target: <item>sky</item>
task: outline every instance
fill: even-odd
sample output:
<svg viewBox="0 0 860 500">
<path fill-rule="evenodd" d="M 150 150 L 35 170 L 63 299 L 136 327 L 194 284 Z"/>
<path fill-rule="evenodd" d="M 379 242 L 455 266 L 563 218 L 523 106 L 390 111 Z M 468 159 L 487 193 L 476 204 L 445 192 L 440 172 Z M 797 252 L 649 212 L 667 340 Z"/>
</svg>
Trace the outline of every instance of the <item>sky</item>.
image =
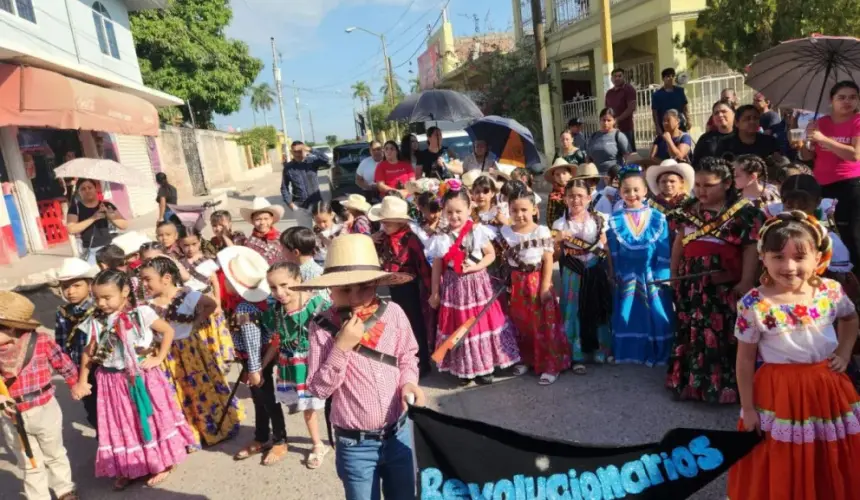
<svg viewBox="0 0 860 500">
<path fill-rule="evenodd" d="M 233 17 L 226 36 L 247 42 L 252 55 L 264 61 L 265 65 L 255 83 L 267 82 L 274 87 L 270 38 L 274 36 L 280 61 L 288 135 L 294 139 L 301 138 L 292 81 L 299 89 L 299 100 L 305 140 L 324 143 L 326 135 L 334 134 L 341 138 L 354 138 L 352 86 L 356 81 L 366 81 L 374 94 L 372 102 L 382 100 L 380 89 L 384 83 L 383 60 L 380 38 L 360 31 L 346 33 L 344 29 L 355 26 L 385 35 L 388 54 L 392 61 L 395 76 L 404 92 L 409 93 L 411 82 L 418 74 L 417 57 L 426 50 L 427 26 L 438 22 L 443 4 L 448 4 L 448 15 L 456 36 L 472 36 L 477 28 L 482 32 L 513 31 L 511 0 L 231 0 Z M 218 128 L 248 129 L 254 125 L 254 116 L 247 98 L 243 98 L 242 109 L 232 115 L 215 117 Z M 278 104 L 268 112 L 268 122 L 281 129 Z M 256 124 L 264 125 L 264 118 L 258 112 Z M 312 114 L 313 134 L 310 124 Z"/>
</svg>

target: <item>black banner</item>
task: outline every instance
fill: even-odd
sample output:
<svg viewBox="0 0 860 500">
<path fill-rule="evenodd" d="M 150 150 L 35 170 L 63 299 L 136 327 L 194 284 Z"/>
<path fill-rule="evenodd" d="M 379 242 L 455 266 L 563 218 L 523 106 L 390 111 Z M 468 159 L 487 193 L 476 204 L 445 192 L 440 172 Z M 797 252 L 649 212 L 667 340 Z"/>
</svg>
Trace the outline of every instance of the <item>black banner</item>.
<svg viewBox="0 0 860 500">
<path fill-rule="evenodd" d="M 637 499 L 668 500 L 685 499 L 719 476 L 756 446 L 761 439 L 756 433 L 679 428 L 669 431 L 660 442 L 635 446 L 617 447 L 587 446 L 535 437 L 479 422 L 444 415 L 427 409 L 412 407 L 410 413 L 414 426 L 415 451 L 418 469 L 418 498 L 422 500 L 584 500 Z"/>
</svg>

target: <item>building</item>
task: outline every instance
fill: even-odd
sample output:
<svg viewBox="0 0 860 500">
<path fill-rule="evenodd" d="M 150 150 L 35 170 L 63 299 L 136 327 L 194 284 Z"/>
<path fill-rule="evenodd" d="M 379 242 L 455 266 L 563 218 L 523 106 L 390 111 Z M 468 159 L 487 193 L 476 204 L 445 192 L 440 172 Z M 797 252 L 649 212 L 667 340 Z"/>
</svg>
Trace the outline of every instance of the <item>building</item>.
<svg viewBox="0 0 860 500">
<path fill-rule="evenodd" d="M 117 160 L 150 180 L 161 169 L 155 139 L 159 124 L 157 107 L 181 105 L 181 99 L 147 87 L 143 83 L 129 23 L 129 12 L 165 8 L 169 0 L 0 0 L 0 165 L 0 179 L 5 201 L 0 204 L 0 264 L 9 262 L 11 256 L 42 251 L 48 247 L 68 241 L 63 216 L 63 183 L 54 177 L 53 168 L 73 157 L 109 158 Z M 153 210 L 156 191 L 154 182 L 146 182 L 137 188 L 110 184 L 102 186 L 103 197 L 112 201 L 128 219 Z"/>
</svg>

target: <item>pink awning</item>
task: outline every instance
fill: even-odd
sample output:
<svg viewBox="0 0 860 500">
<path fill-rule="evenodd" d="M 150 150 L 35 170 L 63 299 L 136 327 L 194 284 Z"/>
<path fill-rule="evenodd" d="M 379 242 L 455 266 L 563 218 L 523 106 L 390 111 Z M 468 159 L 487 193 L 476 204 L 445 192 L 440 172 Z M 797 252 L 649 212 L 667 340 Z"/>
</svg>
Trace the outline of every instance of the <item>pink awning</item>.
<svg viewBox="0 0 860 500">
<path fill-rule="evenodd" d="M 38 68 L 0 63 L 0 126 L 16 126 L 49 127 L 60 129 L 76 129 L 103 131 L 129 135 L 157 136 L 159 123 L 157 111 L 153 105 L 138 97 L 118 91 L 94 85 L 51 71 Z"/>
</svg>

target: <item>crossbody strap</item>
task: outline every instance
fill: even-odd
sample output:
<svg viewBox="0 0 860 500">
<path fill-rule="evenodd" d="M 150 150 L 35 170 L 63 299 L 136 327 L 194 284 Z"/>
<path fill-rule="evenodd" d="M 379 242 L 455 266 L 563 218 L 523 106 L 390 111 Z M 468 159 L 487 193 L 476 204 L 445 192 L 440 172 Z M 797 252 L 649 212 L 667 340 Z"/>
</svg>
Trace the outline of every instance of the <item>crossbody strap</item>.
<svg viewBox="0 0 860 500">
<path fill-rule="evenodd" d="M 35 331 L 31 334 L 26 350 L 24 360 L 22 366 L 21 371 L 25 370 L 31 361 L 34 354 L 35 348 L 38 341 L 38 335 Z M 15 376 L 6 380 L 7 387 L 10 389 L 17 380 L 19 376 Z"/>
</svg>

